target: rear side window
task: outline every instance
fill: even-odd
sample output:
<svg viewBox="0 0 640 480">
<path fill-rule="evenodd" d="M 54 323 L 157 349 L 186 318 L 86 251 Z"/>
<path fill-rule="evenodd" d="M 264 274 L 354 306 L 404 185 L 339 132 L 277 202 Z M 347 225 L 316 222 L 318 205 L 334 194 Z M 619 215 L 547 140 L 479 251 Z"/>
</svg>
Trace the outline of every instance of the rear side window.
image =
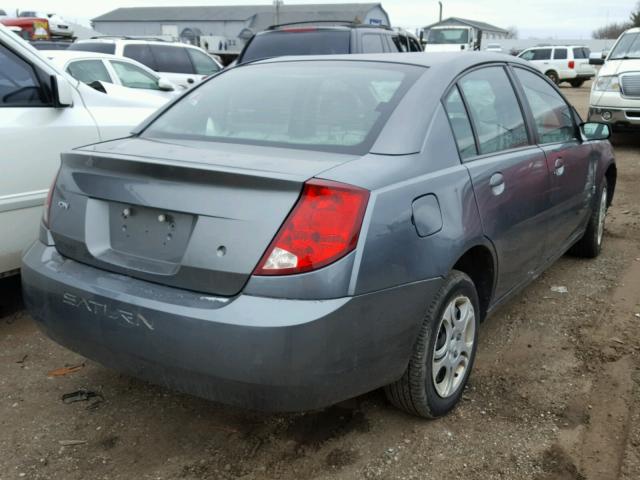
<svg viewBox="0 0 640 480">
<path fill-rule="evenodd" d="M 68 46 L 68 50 L 74 51 L 85 51 L 99 53 L 111 54 L 115 54 L 115 43 L 97 42 L 79 42 L 77 43 L 73 43 Z"/>
<path fill-rule="evenodd" d="M 109 83 L 113 82 L 106 68 L 101 60 L 83 60 L 81 61 L 76 61 L 69 64 L 67 68 L 67 72 L 76 79 L 84 83 L 89 84 L 95 81 L 101 81 Z"/>
<path fill-rule="evenodd" d="M 157 71 L 171 73 L 194 74 L 194 69 L 186 49 L 187 48 L 181 47 L 159 45 L 149 45 L 156 62 Z"/>
<path fill-rule="evenodd" d="M 463 77 L 459 84 L 468 105 L 478 138 L 479 154 L 487 154 L 529 145 L 528 138 L 523 115 L 513 88 L 503 68 L 499 67 L 489 67 L 474 71 Z"/>
<path fill-rule="evenodd" d="M 41 86 L 33 68 L 28 63 L 0 44 L 0 90 L 0 107 L 37 106 L 41 106 L 46 104 Z"/>
<path fill-rule="evenodd" d="M 568 105 L 552 86 L 547 83 L 544 79 L 535 74 L 516 67 L 515 72 L 523 87 L 525 95 L 534 116 L 535 126 L 542 144 L 571 141 L 575 136 L 575 129 L 572 116 L 572 112 Z"/>
<path fill-rule="evenodd" d="M 420 67 L 397 65 L 392 68 L 369 62 L 300 62 L 261 64 L 228 70 L 184 96 L 145 130 L 144 137 L 204 140 L 229 143 L 271 146 L 342 153 L 362 154 L 367 153 L 401 98 L 424 70 Z"/>
<path fill-rule="evenodd" d="M 241 63 L 259 59 L 290 55 L 311 55 L 334 54 L 345 54 L 350 53 L 350 31 L 344 30 L 313 30 L 309 31 L 279 31 L 256 35 L 246 48 L 242 56 Z"/>
<path fill-rule="evenodd" d="M 153 70 L 158 70 L 156 62 L 154 57 L 148 45 L 146 44 L 129 44 L 124 46 L 123 52 L 123 56 L 130 58 L 139 62 Z"/>
<path fill-rule="evenodd" d="M 460 94 L 458 88 L 454 87 L 445 100 L 445 107 L 454 135 L 457 144 L 461 159 L 465 159 L 477 155 L 476 147 L 473 133 L 468 115 Z"/>
<path fill-rule="evenodd" d="M 188 47 L 187 51 L 193 63 L 195 69 L 195 73 L 199 75 L 210 75 L 219 71 L 221 69 L 216 62 L 204 53 L 194 49 Z"/>
<path fill-rule="evenodd" d="M 554 59 L 567 59 L 567 57 L 568 53 L 566 48 L 556 48 L 554 51 Z"/>
<path fill-rule="evenodd" d="M 574 58 L 577 59 L 585 59 L 589 58 L 589 54 L 588 49 L 584 48 L 574 48 L 573 50 Z"/>
<path fill-rule="evenodd" d="M 385 51 L 382 36 L 377 34 L 364 34 L 362 37 L 362 53 L 382 53 Z"/>
</svg>

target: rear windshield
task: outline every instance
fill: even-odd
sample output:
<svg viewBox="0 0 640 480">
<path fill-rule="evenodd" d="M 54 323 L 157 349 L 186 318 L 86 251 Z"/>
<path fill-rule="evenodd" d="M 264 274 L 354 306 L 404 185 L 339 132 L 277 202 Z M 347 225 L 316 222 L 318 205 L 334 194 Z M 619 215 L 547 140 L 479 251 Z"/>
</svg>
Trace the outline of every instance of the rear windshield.
<svg viewBox="0 0 640 480">
<path fill-rule="evenodd" d="M 111 43 L 99 42 L 80 42 L 78 43 L 74 43 L 69 46 L 68 50 L 84 51 L 91 52 L 110 54 L 115 54 L 115 44 Z"/>
<path fill-rule="evenodd" d="M 241 62 L 249 62 L 254 60 L 281 56 L 302 55 L 345 54 L 350 53 L 350 32 L 346 30 L 328 30 L 298 31 L 293 30 L 272 32 L 255 36 L 244 52 Z"/>
<path fill-rule="evenodd" d="M 388 118 L 405 93 L 425 69 L 414 66 L 365 62 L 316 61 L 261 64 L 235 68 L 218 75 L 186 95 L 150 125 L 141 136 L 149 138 L 184 139 L 293 148 L 362 155 L 369 151 Z"/>
<path fill-rule="evenodd" d="M 620 59 L 640 59 L 640 32 L 636 33 L 625 33 L 618 41 L 610 55 L 609 59 L 613 60 Z"/>
<path fill-rule="evenodd" d="M 464 44 L 469 42 L 469 30 L 462 28 L 449 28 L 445 29 L 430 29 L 427 38 L 427 44 Z"/>
</svg>

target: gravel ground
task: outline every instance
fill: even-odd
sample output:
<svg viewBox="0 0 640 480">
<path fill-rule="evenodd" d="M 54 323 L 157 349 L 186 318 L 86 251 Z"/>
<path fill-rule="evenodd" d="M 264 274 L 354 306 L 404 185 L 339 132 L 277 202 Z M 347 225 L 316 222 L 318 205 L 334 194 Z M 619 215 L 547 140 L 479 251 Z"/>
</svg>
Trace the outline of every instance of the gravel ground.
<svg viewBox="0 0 640 480">
<path fill-rule="evenodd" d="M 565 256 L 521 294 L 483 324 L 475 369 L 460 407 L 444 419 L 432 421 L 417 420 L 391 408 L 379 390 L 323 411 L 292 415 L 266 415 L 229 408 L 127 378 L 61 348 L 42 335 L 22 307 L 18 279 L 4 279 L 0 287 L 0 480 L 17 479 L 313 479 L 418 479 L 599 480 L 640 478 L 640 242 L 640 135 L 622 135 L 614 138 L 619 171 L 615 203 L 610 211 L 603 254 L 592 262 Z M 582 113 L 587 109 L 589 84 L 580 89 L 562 88 Z M 102 394 L 85 402 L 62 403 L 61 395 L 84 388 Z M 64 376 L 50 377 L 48 371 L 78 365 Z M 551 286 L 566 286 L 569 293 L 552 293 Z"/>
</svg>

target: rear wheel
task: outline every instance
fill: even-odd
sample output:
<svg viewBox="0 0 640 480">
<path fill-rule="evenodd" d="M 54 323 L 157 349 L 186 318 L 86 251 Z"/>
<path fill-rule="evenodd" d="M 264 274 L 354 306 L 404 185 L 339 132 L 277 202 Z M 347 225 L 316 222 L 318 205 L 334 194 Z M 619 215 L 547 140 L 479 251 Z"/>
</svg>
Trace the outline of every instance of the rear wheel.
<svg viewBox="0 0 640 480">
<path fill-rule="evenodd" d="M 464 273 L 454 270 L 447 278 L 427 311 L 407 369 L 401 379 L 386 387 L 385 391 L 390 402 L 399 408 L 411 414 L 427 418 L 433 418 L 441 416 L 452 410 L 460 400 L 474 362 L 477 344 L 480 311 L 477 293 L 472 280 Z"/>
<path fill-rule="evenodd" d="M 584 80 L 574 80 L 570 81 L 570 83 L 573 88 L 578 88 L 582 87 L 585 82 Z"/>
<path fill-rule="evenodd" d="M 608 207 L 608 191 L 606 178 L 604 179 L 600 191 L 596 208 L 595 207 L 592 213 L 587 228 L 583 237 L 571 248 L 570 253 L 585 258 L 596 258 L 601 252 L 604 235 L 605 220 Z"/>
<path fill-rule="evenodd" d="M 546 72 L 546 76 L 555 84 L 558 85 L 560 82 L 558 74 L 554 71 L 553 70 L 551 71 Z"/>
</svg>

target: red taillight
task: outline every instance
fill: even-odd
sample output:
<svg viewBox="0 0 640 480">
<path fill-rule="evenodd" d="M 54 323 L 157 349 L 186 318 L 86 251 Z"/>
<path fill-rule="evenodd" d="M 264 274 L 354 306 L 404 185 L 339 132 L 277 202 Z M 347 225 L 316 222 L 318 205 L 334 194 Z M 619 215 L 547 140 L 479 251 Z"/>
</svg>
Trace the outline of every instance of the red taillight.
<svg viewBox="0 0 640 480">
<path fill-rule="evenodd" d="M 369 197 L 369 191 L 357 187 L 332 181 L 314 179 L 305 183 L 301 196 L 257 266 L 253 275 L 285 275 L 305 272 L 325 266 L 341 258 L 355 248 Z"/>
<path fill-rule="evenodd" d="M 574 69 L 575 67 L 575 61 L 572 60 L 568 62 L 568 68 L 570 69 Z"/>
<path fill-rule="evenodd" d="M 59 172 L 58 170 L 49 189 L 47 196 L 45 200 L 43 212 L 43 222 L 45 226 L 49 227 L 50 213 L 51 204 L 54 190 L 58 178 Z"/>
</svg>

